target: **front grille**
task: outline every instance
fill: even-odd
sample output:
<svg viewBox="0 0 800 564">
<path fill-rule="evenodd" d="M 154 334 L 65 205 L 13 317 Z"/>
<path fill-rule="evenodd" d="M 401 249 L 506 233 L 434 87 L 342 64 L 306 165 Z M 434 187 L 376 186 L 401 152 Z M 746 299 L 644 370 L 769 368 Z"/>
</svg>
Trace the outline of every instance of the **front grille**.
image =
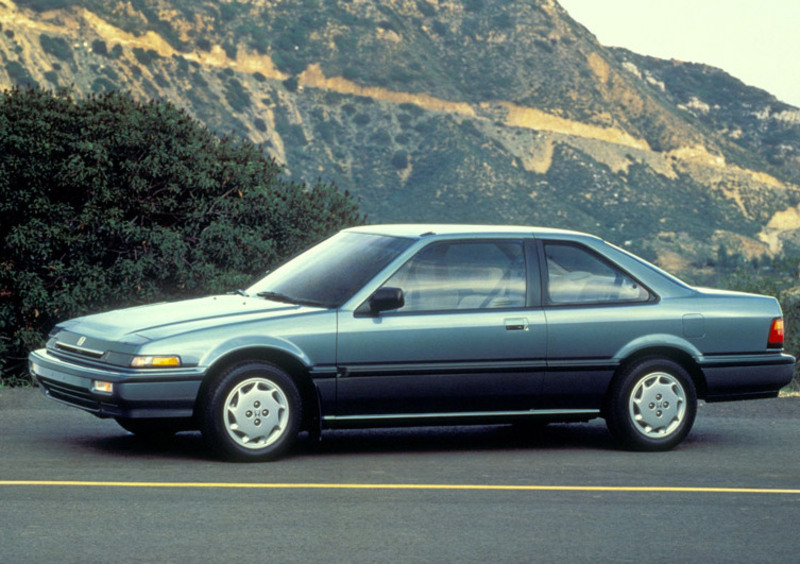
<svg viewBox="0 0 800 564">
<path fill-rule="evenodd" d="M 73 354 L 81 357 L 95 359 L 100 359 L 104 354 L 104 352 L 76 346 L 61 342 L 55 342 L 55 349 Z"/>
<path fill-rule="evenodd" d="M 37 379 L 44 388 L 47 395 L 52 398 L 81 408 L 95 412 L 99 412 L 101 405 L 92 395 L 88 389 L 73 386 L 44 378 L 38 377 Z"/>
</svg>

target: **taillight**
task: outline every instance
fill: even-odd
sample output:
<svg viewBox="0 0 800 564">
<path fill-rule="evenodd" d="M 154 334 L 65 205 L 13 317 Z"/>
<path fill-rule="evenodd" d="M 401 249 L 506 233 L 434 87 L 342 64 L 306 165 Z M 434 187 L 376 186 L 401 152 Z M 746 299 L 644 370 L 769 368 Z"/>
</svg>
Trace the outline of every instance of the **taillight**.
<svg viewBox="0 0 800 564">
<path fill-rule="evenodd" d="M 783 318 L 775 318 L 772 322 L 768 339 L 768 348 L 782 348 L 784 344 L 784 323 Z"/>
</svg>

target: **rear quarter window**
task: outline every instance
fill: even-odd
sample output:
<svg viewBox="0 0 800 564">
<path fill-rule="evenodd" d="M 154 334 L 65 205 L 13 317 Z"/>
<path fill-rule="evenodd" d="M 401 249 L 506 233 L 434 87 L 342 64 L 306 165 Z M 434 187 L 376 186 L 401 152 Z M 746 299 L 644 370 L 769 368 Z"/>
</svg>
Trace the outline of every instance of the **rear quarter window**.
<svg viewBox="0 0 800 564">
<path fill-rule="evenodd" d="M 653 298 L 652 294 L 642 285 L 618 267 L 593 251 L 578 244 L 559 242 L 545 242 L 544 247 L 546 260 L 545 275 L 545 285 L 547 302 L 552 305 L 571 305 L 592 304 L 596 305 L 647 302 Z"/>
</svg>

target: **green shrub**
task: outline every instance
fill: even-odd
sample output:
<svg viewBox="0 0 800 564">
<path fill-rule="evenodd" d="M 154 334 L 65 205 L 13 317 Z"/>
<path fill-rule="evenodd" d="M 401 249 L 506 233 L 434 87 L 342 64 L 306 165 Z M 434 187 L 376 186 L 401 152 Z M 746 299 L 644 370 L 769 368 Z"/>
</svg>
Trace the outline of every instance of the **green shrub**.
<svg viewBox="0 0 800 564">
<path fill-rule="evenodd" d="M 252 101 L 247 90 L 239 81 L 232 77 L 225 85 L 225 96 L 232 109 L 237 112 L 243 112 L 252 105 Z"/>
<path fill-rule="evenodd" d="M 237 59 L 238 48 L 236 44 L 233 40 L 226 40 L 222 46 L 227 58 L 233 61 Z"/>
<path fill-rule="evenodd" d="M 376 131 L 370 136 L 369 141 L 373 144 L 377 146 L 387 146 L 391 144 L 392 138 L 390 134 L 386 130 L 381 129 Z"/>
<path fill-rule="evenodd" d="M 105 41 L 97 39 L 92 42 L 92 52 L 98 55 L 108 57 L 109 53 Z"/>
<path fill-rule="evenodd" d="M 57 322 L 80 314 L 158 299 L 170 299 L 239 288 L 271 265 L 335 230 L 362 221 L 354 202 L 331 185 L 319 183 L 310 187 L 286 181 L 278 164 L 250 141 L 217 137 L 187 114 L 166 102 L 139 103 L 128 95 L 115 92 L 76 101 L 65 91 L 55 95 L 41 90 L 17 88 L 0 94 L 0 245 L 0 374 L 7 376 L 23 373 L 27 351 L 42 344 L 47 331 Z"/>
<path fill-rule="evenodd" d="M 292 76 L 282 82 L 287 91 L 294 93 L 298 92 L 299 82 L 297 76 Z"/>
<path fill-rule="evenodd" d="M 398 170 L 402 170 L 406 169 L 409 165 L 408 153 L 403 150 L 395 152 L 391 160 L 392 165 Z"/>
<path fill-rule="evenodd" d="M 353 117 L 353 122 L 360 126 L 364 126 L 370 123 L 371 119 L 369 115 L 365 113 L 359 113 Z"/>
<path fill-rule="evenodd" d="M 232 2 L 227 4 L 222 2 L 219 6 L 219 11 L 220 17 L 223 22 L 229 22 L 235 20 L 239 15 L 243 11 L 244 5 L 237 2 Z"/>
<path fill-rule="evenodd" d="M 41 34 L 39 38 L 43 51 L 63 61 L 69 62 L 73 60 L 72 50 L 68 42 L 64 38 L 58 37 L 52 37 L 46 34 Z"/>
<path fill-rule="evenodd" d="M 424 114 L 425 110 L 419 106 L 415 104 L 411 103 L 401 103 L 399 106 L 400 109 L 411 114 L 415 117 L 418 117 Z"/>
<path fill-rule="evenodd" d="M 35 11 L 41 12 L 51 10 L 63 9 L 69 7 L 69 0 L 20 0 L 16 2 L 19 6 L 24 6 Z"/>
<path fill-rule="evenodd" d="M 12 83 L 18 86 L 24 86 L 37 87 L 38 83 L 33 79 L 26 68 L 17 61 L 8 61 L 6 64 L 6 70 Z"/>
<path fill-rule="evenodd" d="M 160 56 L 155 50 L 151 49 L 145 50 L 137 47 L 133 49 L 134 56 L 139 63 L 145 66 L 149 66 L 152 62 L 160 58 Z"/>
<path fill-rule="evenodd" d="M 438 20 L 433 20 L 432 25 L 432 31 L 437 35 L 444 37 L 447 35 L 449 30 L 445 24 Z"/>
<path fill-rule="evenodd" d="M 417 0 L 416 4 L 418 9 L 419 9 L 423 16 L 430 17 L 435 15 L 436 11 L 434 7 L 426 0 Z"/>
</svg>

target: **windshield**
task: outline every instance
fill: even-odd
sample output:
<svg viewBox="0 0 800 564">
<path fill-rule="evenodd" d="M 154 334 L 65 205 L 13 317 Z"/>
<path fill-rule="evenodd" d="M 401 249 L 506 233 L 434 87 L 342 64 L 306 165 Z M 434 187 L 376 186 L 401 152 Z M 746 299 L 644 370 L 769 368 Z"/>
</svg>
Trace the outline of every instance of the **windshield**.
<svg viewBox="0 0 800 564">
<path fill-rule="evenodd" d="M 259 295 L 270 300 L 331 308 L 339 307 L 413 243 L 412 239 L 357 233 L 342 232 L 311 248 L 283 265 L 246 290 L 249 295 Z"/>
</svg>

